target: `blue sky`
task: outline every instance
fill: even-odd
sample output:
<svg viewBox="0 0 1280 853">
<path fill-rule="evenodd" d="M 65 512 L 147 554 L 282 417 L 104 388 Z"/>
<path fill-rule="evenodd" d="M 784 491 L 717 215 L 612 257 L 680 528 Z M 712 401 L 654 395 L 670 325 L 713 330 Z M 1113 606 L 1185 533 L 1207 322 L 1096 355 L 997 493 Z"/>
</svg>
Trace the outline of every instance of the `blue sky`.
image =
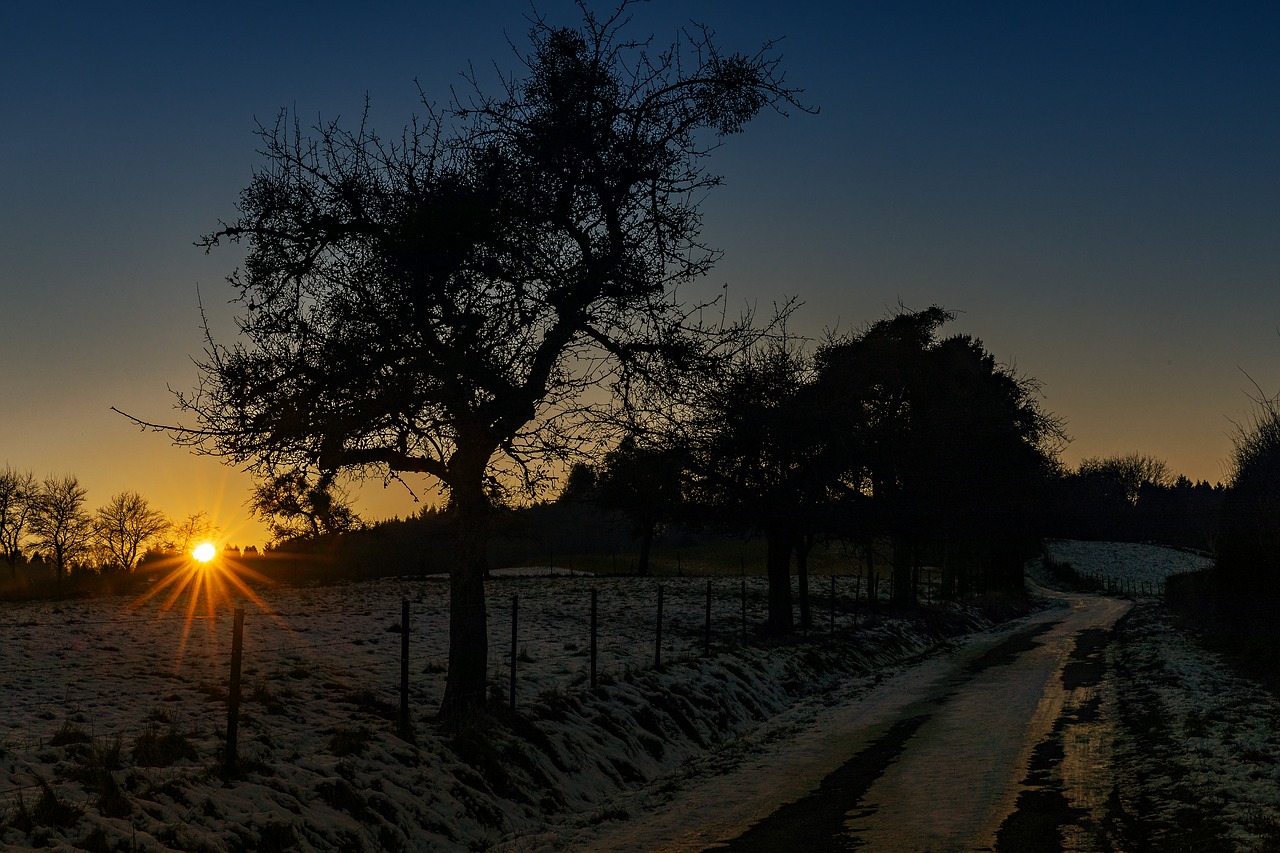
<svg viewBox="0 0 1280 853">
<path fill-rule="evenodd" d="M 781 3 L 654 0 L 636 8 L 636 30 L 666 42 L 688 18 L 706 21 L 729 50 L 750 50 L 778 36 L 789 79 L 821 113 L 763 116 L 716 153 L 711 165 L 727 182 L 705 201 L 706 237 L 726 254 L 710 278 L 744 303 L 799 296 L 798 329 L 857 328 L 899 303 L 918 309 L 934 302 L 962 313 L 950 330 L 979 336 L 996 356 L 1042 381 L 1046 407 L 1065 418 L 1074 439 L 1065 460 L 1139 450 L 1196 479 L 1222 480 L 1232 420 L 1248 417 L 1249 374 L 1269 393 L 1280 383 L 1280 3 Z M 113 405 L 159 420 L 171 415 L 168 387 L 189 389 L 197 378 L 189 358 L 201 352 L 197 287 L 219 335 L 233 334 L 224 278 L 240 260 L 234 248 L 205 255 L 191 243 L 227 217 L 259 159 L 252 127 L 288 107 L 305 119 L 357 118 L 367 93 L 375 127 L 394 133 L 417 106 L 416 80 L 441 103 L 470 62 L 484 79 L 516 65 L 507 41 L 524 44 L 528 3 L 425 3 L 350 4 L 6 4 L 0 8 L 0 163 L 0 465 L 81 477 L 95 507 L 123 488 L 141 491 L 172 516 L 210 508 L 233 538 L 261 541 L 261 529 L 243 521 L 248 478 L 138 431 L 108 409 Z M 415 511 L 409 497 L 374 483 L 362 490 L 365 511 L 374 518 Z M 548 0 L 539 5 L 551 20 L 574 20 L 571 2 Z"/>
</svg>

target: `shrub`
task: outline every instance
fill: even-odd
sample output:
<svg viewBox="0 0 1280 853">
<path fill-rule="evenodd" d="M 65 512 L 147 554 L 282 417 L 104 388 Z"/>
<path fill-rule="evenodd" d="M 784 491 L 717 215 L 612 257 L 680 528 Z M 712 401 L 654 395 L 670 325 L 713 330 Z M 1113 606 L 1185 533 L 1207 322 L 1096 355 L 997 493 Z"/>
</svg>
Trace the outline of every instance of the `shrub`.
<svg viewBox="0 0 1280 853">
<path fill-rule="evenodd" d="M 1238 428 L 1234 441 L 1231 483 L 1223 502 L 1217 565 L 1226 593 L 1243 597 L 1262 595 L 1272 599 L 1280 594 L 1280 446 L 1280 405 L 1276 399 L 1259 399 L 1252 424 Z"/>
</svg>

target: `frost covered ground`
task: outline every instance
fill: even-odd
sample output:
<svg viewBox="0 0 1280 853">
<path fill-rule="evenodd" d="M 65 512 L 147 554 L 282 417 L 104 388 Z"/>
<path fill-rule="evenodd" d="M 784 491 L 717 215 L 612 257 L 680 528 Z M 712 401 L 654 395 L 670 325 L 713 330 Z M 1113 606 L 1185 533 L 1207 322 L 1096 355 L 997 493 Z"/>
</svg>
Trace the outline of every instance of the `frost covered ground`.
<svg viewBox="0 0 1280 853">
<path fill-rule="evenodd" d="M 184 595 L 5 605 L 0 611 L 0 840 L 8 850 L 44 847 L 102 850 L 483 850 L 554 820 L 620 818 L 613 798 L 743 734 L 852 671 L 868 671 L 927 649 L 941 636 L 981 627 L 980 616 L 960 609 L 934 612 L 925 626 L 869 616 L 862 602 L 857 633 L 841 644 L 801 643 L 768 648 L 742 644 L 742 579 L 712 581 L 712 655 L 705 656 L 706 579 L 663 578 L 663 668 L 654 670 L 657 580 L 558 576 L 495 576 L 489 581 L 491 689 L 506 698 L 512 599 L 519 595 L 516 716 L 445 733 L 429 722 L 444 690 L 448 591 L 444 578 L 400 579 L 299 589 L 262 588 L 221 601 Z M 239 744 L 242 777 L 226 782 L 217 773 L 225 742 L 232 611 L 246 609 Z M 417 735 L 411 743 L 394 735 L 399 685 L 401 600 L 411 605 L 411 704 Z M 588 687 L 590 590 L 599 594 L 599 687 Z M 747 578 L 747 625 L 763 619 L 765 582 Z M 840 579 L 837 632 L 852 630 L 851 580 Z M 830 611 L 818 610 L 817 618 L 826 629 Z"/>
<path fill-rule="evenodd" d="M 1119 625 L 1107 652 L 1115 683 L 1119 709 L 1114 774 L 1120 782 L 1111 810 L 1120 837 L 1143 849 L 1199 851 L 1280 850 L 1280 701 L 1257 684 L 1233 674 L 1220 656 L 1205 649 L 1191 635 L 1175 627 L 1169 613 L 1155 600 L 1140 598 Z M 1205 568 L 1209 561 L 1197 555 L 1145 545 L 1059 541 L 1046 544 L 1046 553 L 1088 574 L 1122 576 L 1127 570 L 1130 580 L 1152 582 L 1176 572 Z M 1041 567 L 1031 567 L 1045 581 Z"/>
<path fill-rule="evenodd" d="M 845 578 L 838 590 L 835 643 L 827 635 L 827 600 L 820 598 L 814 619 L 824 630 L 805 641 L 770 647 L 741 643 L 741 580 L 714 580 L 712 655 L 703 656 L 706 579 L 664 578 L 663 668 L 654 670 L 655 580 L 541 576 L 493 578 L 489 583 L 492 683 L 495 694 L 506 694 L 511 597 L 519 595 L 517 715 L 447 733 L 429 723 L 443 689 L 448 594 L 443 579 L 392 580 L 300 589 L 257 589 L 257 601 L 162 605 L 164 597 L 3 606 L 0 618 L 0 840 L 6 849 L 166 850 L 534 850 L 620 833 L 732 766 L 780 767 L 785 749 L 838 718 L 841 695 L 873 689 L 885 671 L 900 671 L 956 634 L 990 625 L 971 608 L 934 608 L 915 624 L 860 610 L 856 632 Z M 1171 626 L 1154 600 L 1136 605 L 1109 649 L 1123 714 L 1116 769 L 1133 779 L 1115 810 L 1134 838 L 1166 839 L 1154 849 L 1269 848 L 1280 811 L 1280 765 L 1275 763 L 1280 705 L 1258 688 L 1224 673 L 1221 662 Z M 1144 578 L 1196 566 L 1190 555 L 1146 546 L 1053 542 L 1050 553 L 1083 571 L 1142 572 Z M 224 740 L 232 606 L 245 606 L 244 692 L 239 738 L 243 775 L 226 782 L 217 773 Z M 409 743 L 395 736 L 402 599 L 411 603 L 411 698 L 417 736 Z M 588 687 L 588 607 L 592 588 L 599 593 L 600 684 Z M 749 624 L 763 617 L 763 580 L 747 579 Z"/>
<path fill-rule="evenodd" d="M 1154 592 L 1162 589 L 1165 579 L 1171 574 L 1193 571 L 1206 567 L 1210 563 L 1208 559 L 1196 553 L 1137 543 L 1125 543 L 1049 540 L 1045 544 L 1045 554 L 1052 560 L 1068 563 L 1080 573 L 1090 578 L 1123 583 L 1125 587 Z M 1033 566 L 1030 571 L 1043 581 L 1051 582 L 1051 578 L 1041 572 L 1039 567 Z"/>
</svg>

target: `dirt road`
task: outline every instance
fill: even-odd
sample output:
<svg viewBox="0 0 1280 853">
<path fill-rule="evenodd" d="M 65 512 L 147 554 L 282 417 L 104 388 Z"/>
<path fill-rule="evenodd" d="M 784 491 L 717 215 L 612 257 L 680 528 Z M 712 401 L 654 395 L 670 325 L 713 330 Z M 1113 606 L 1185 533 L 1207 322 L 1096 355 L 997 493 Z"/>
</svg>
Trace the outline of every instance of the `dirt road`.
<svg viewBox="0 0 1280 853">
<path fill-rule="evenodd" d="M 819 714 L 820 724 L 777 733 L 775 745 L 716 776 L 693 783 L 665 809 L 628 822 L 590 841 L 593 849 L 664 851 L 884 850 L 888 851 L 1057 850 L 1100 850 L 1102 814 L 1112 790 L 1108 749 L 1112 731 L 1104 650 L 1111 629 L 1130 605 L 1121 600 L 1038 590 L 1063 604 L 996 632 L 969 639 L 953 651 L 909 666 Z"/>
</svg>

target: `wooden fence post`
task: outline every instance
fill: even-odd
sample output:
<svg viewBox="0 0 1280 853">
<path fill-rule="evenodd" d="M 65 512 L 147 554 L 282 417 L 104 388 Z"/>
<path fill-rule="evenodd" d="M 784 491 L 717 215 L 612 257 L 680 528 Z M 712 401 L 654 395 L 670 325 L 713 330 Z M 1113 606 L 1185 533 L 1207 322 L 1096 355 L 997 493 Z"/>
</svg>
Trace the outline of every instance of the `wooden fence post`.
<svg viewBox="0 0 1280 853">
<path fill-rule="evenodd" d="M 829 621 L 829 634 L 834 635 L 835 614 L 836 604 L 836 579 L 834 573 L 830 577 L 830 598 Z"/>
<path fill-rule="evenodd" d="M 659 584 L 657 590 L 657 610 L 656 629 L 655 652 L 655 669 L 662 667 L 661 666 L 662 636 L 663 606 L 663 586 Z"/>
<path fill-rule="evenodd" d="M 705 628 L 704 655 L 709 657 L 711 648 L 711 626 L 712 604 L 712 580 L 707 579 L 705 610 Z"/>
<path fill-rule="evenodd" d="M 597 685 L 597 639 L 598 635 L 597 602 L 597 590 L 593 588 L 591 592 L 590 627 L 590 685 L 593 690 Z"/>
<path fill-rule="evenodd" d="M 861 574 L 855 576 L 855 584 L 853 610 L 853 626 L 856 630 L 858 626 L 859 603 L 861 588 Z"/>
<path fill-rule="evenodd" d="M 234 612 L 231 668 L 228 697 L 228 712 L 225 751 L 224 756 L 224 771 L 227 776 L 235 775 L 237 768 L 237 758 L 238 717 L 240 694 L 244 610 L 238 607 Z"/>
<path fill-rule="evenodd" d="M 518 624 L 518 594 L 512 595 L 511 628 L 510 669 L 510 682 L 509 687 L 511 712 L 516 710 L 516 683 Z"/>
<path fill-rule="evenodd" d="M 398 722 L 398 730 L 400 738 L 407 739 L 411 736 L 409 706 L 409 671 L 410 603 L 408 599 L 402 599 L 401 640 L 400 704 Z"/>
</svg>

